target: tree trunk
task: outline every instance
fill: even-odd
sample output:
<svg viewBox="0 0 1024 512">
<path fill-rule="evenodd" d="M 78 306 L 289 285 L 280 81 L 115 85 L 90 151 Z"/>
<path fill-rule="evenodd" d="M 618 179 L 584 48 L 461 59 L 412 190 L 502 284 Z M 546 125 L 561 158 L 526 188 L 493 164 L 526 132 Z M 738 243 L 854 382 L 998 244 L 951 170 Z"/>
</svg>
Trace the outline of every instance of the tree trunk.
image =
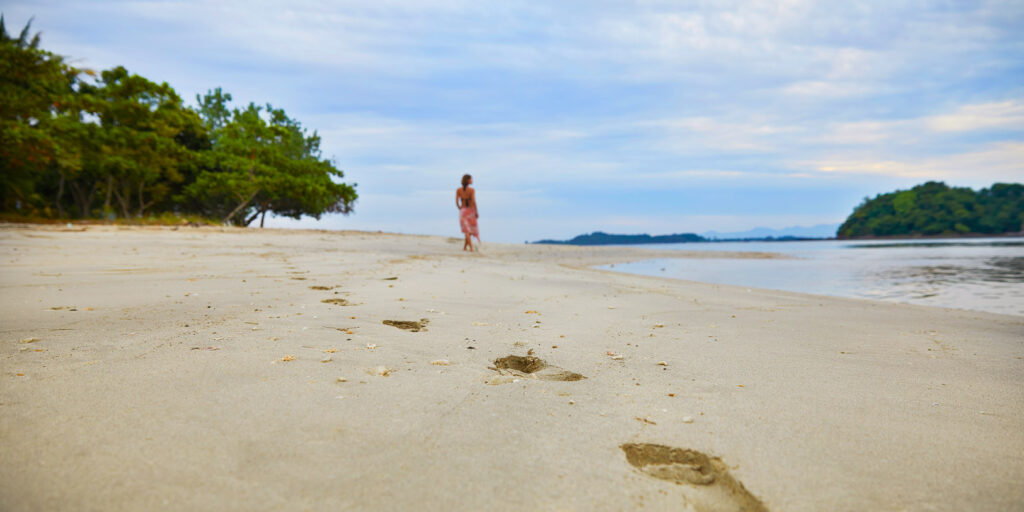
<svg viewBox="0 0 1024 512">
<path fill-rule="evenodd" d="M 103 215 L 107 215 L 107 212 L 111 212 L 111 200 L 113 185 L 113 175 L 108 175 L 106 194 L 105 200 L 103 208 Z"/>
<path fill-rule="evenodd" d="M 244 224 L 247 226 L 249 225 L 264 211 L 262 207 L 259 208 L 250 216 L 244 220 Z"/>
<path fill-rule="evenodd" d="M 260 222 L 260 228 L 262 228 L 264 227 L 264 223 L 265 217 L 267 210 L 263 210 L 261 215 Z"/>
<path fill-rule="evenodd" d="M 138 212 L 138 217 L 142 217 L 144 215 L 144 211 L 155 204 L 158 199 L 154 198 L 148 203 L 144 202 L 144 197 L 143 193 L 144 189 L 144 183 L 140 183 L 138 190 L 139 207 Z"/>
<path fill-rule="evenodd" d="M 64 190 L 65 178 L 61 173 L 59 182 L 59 186 L 56 199 L 56 207 L 60 218 L 64 218 L 63 208 L 61 203 Z"/>
<path fill-rule="evenodd" d="M 79 207 L 81 212 L 82 218 L 89 218 L 91 202 L 93 196 L 97 188 L 98 184 L 94 182 L 86 195 L 80 199 L 79 203 Z"/>
<path fill-rule="evenodd" d="M 144 187 L 144 182 L 139 181 L 138 190 L 138 199 L 139 207 L 137 215 L 140 219 L 143 215 L 144 211 L 147 206 L 144 201 L 143 191 Z"/>
<path fill-rule="evenodd" d="M 98 185 L 95 181 L 86 193 L 76 180 L 72 180 L 71 183 L 72 193 L 79 211 L 82 218 L 89 218 L 91 201 Z"/>
<path fill-rule="evenodd" d="M 127 192 L 123 194 L 120 190 L 114 189 L 114 195 L 118 201 L 121 207 L 124 219 L 129 217 L 129 206 L 130 196 Z"/>
<path fill-rule="evenodd" d="M 232 217 L 248 205 L 256 196 L 260 190 L 258 189 L 253 191 L 251 195 L 241 203 L 234 208 L 228 215 L 223 218 L 223 223 L 228 223 Z"/>
</svg>

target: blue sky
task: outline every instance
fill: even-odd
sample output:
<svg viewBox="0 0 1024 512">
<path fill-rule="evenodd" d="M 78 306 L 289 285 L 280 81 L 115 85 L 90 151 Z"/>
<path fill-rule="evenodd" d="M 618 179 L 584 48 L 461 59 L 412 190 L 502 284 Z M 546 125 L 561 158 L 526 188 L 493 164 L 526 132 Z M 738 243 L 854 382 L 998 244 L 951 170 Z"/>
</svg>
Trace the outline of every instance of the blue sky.
<svg viewBox="0 0 1024 512">
<path fill-rule="evenodd" d="M 999 181 L 1024 181 L 1024 1 L 920 2 L 711 1 L 707 2 L 615 1 L 506 2 L 449 1 L 88 1 L 8 0 L 0 7 L 15 30 L 33 15 L 45 48 L 69 56 L 80 65 L 103 69 L 119 64 L 152 80 L 169 82 L 187 99 L 219 85 L 239 102 L 273 103 L 322 135 L 324 150 L 359 188 L 355 215 L 297 222 L 275 218 L 272 225 L 459 235 L 453 192 L 463 172 L 473 173 L 480 198 L 483 239 L 517 241 L 568 237 L 591 231 L 663 233 L 721 231 L 841 222 L 863 197 L 933 179 L 975 188 Z"/>
</svg>

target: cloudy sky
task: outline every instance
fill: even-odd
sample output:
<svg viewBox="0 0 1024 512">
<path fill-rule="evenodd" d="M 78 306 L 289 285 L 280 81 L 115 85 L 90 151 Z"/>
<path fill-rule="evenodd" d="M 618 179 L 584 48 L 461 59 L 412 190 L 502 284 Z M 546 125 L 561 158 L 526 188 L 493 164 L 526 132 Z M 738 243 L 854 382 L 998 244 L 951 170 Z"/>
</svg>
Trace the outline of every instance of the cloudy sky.
<svg viewBox="0 0 1024 512">
<path fill-rule="evenodd" d="M 659 233 L 721 231 L 841 222 L 863 197 L 932 180 L 976 188 L 1000 181 L 1024 181 L 1024 1 L 897 1 L 664 1 L 481 2 L 477 0 L 229 1 L 6 0 L 1 7 L 10 28 L 18 29 L 32 16 L 46 48 L 72 58 L 79 65 L 101 69 L 120 65 L 156 81 L 169 81 L 186 99 L 219 85 L 241 102 L 273 103 L 321 134 L 325 151 L 359 188 L 355 215 L 301 221 L 302 226 L 459 235 L 453 196 L 461 174 L 472 173 L 479 191 L 483 240 L 517 241 L 567 237 L 594 230 Z"/>
</svg>

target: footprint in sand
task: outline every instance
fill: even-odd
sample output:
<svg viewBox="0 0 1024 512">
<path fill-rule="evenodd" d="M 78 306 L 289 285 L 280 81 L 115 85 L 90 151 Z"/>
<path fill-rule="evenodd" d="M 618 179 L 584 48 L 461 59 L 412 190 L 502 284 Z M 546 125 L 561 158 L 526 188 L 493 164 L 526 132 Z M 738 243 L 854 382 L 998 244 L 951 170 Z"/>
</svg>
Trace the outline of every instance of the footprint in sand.
<svg viewBox="0 0 1024 512">
<path fill-rule="evenodd" d="M 345 299 L 339 298 L 332 298 L 330 299 L 325 299 L 321 301 L 322 303 L 333 304 L 340 306 L 347 306 L 351 304 Z"/>
<path fill-rule="evenodd" d="M 565 370 L 556 366 L 549 365 L 542 359 L 532 356 L 520 356 L 510 355 L 494 360 L 494 368 L 503 377 L 523 377 L 541 380 L 558 381 L 577 381 L 587 378 L 581 374 Z M 499 384 L 512 381 L 510 379 L 494 378 L 490 383 Z"/>
<path fill-rule="evenodd" d="M 430 321 L 425 318 L 418 321 L 387 320 L 382 320 L 382 324 L 413 332 L 426 331 L 426 325 Z"/>
<path fill-rule="evenodd" d="M 686 500 L 697 512 L 769 512 L 763 503 L 746 489 L 743 484 L 731 476 L 726 465 L 720 458 L 712 457 L 698 451 L 656 444 L 638 443 L 627 443 L 620 446 L 626 456 L 627 461 L 647 476 L 671 482 L 683 486 Z"/>
</svg>

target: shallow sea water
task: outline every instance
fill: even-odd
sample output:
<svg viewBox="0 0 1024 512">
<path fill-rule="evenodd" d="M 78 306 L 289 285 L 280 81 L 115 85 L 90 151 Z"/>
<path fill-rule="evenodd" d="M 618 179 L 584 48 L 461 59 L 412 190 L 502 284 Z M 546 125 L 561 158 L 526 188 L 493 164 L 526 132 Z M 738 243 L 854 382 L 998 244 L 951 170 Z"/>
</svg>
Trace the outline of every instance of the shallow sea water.
<svg viewBox="0 0 1024 512">
<path fill-rule="evenodd" d="M 986 239 L 871 241 L 734 242 L 647 245 L 643 248 L 688 250 L 773 252 L 787 255 L 792 259 L 657 259 L 599 267 L 615 271 L 723 284 L 946 307 L 1024 316 L 1024 238 L 987 238 Z"/>
</svg>

